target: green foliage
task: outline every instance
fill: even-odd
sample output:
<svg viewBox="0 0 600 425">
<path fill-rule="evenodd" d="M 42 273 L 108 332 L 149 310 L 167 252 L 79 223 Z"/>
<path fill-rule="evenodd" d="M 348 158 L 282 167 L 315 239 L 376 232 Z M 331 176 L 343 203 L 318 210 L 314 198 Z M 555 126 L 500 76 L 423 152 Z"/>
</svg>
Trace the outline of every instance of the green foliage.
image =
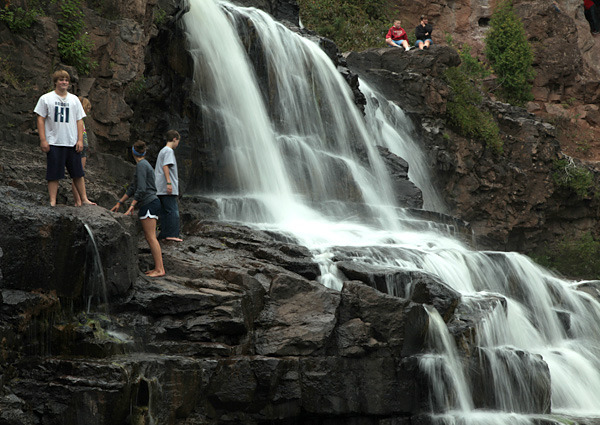
<svg viewBox="0 0 600 425">
<path fill-rule="evenodd" d="M 142 77 L 138 78 L 129 85 L 128 90 L 128 94 L 132 96 L 138 96 L 143 93 L 146 89 L 146 83 L 147 81 L 145 77 Z"/>
<path fill-rule="evenodd" d="M 38 8 L 25 9 L 7 4 L 4 8 L 0 8 L 0 22 L 4 22 L 12 32 L 22 32 L 30 27 L 34 24 L 37 17 L 42 14 L 42 11 Z"/>
<path fill-rule="evenodd" d="M 342 51 L 355 50 L 363 50 L 370 47 L 385 47 L 385 35 L 392 24 L 393 18 L 393 10 L 387 0 L 299 0 L 300 12 L 303 25 L 325 37 L 332 39 Z"/>
<path fill-rule="evenodd" d="M 448 68 L 444 74 L 451 89 L 451 95 L 447 105 L 447 112 L 450 123 L 456 127 L 459 133 L 466 137 L 471 137 L 482 141 L 497 154 L 503 153 L 503 144 L 497 123 L 489 112 L 482 110 L 481 79 L 489 75 L 489 71 L 475 58 L 470 54 L 470 47 L 465 45 L 459 52 L 461 63 L 458 67 Z"/>
<path fill-rule="evenodd" d="M 0 80 L 14 87 L 15 88 L 19 88 L 19 82 L 17 77 L 13 70 L 9 60 L 4 57 L 0 56 Z"/>
<path fill-rule="evenodd" d="M 153 21 L 156 26 L 159 27 L 164 24 L 167 20 L 168 16 L 166 11 L 159 7 L 155 9 L 154 8 L 153 17 Z"/>
<path fill-rule="evenodd" d="M 485 39 L 486 47 L 485 54 L 498 78 L 499 88 L 499 94 L 502 99 L 509 103 L 522 106 L 526 102 L 533 99 L 532 92 L 532 80 L 535 74 L 532 65 L 534 57 L 531 47 L 526 37 L 522 22 L 516 16 L 512 7 L 512 0 L 505 0 L 496 7 L 490 22 L 490 29 Z"/>
<path fill-rule="evenodd" d="M 91 55 L 94 45 L 88 34 L 84 32 L 85 26 L 81 0 L 62 0 L 60 7 L 60 17 L 58 21 L 59 29 L 58 50 L 62 58 L 66 63 L 75 67 L 79 73 L 88 74 L 98 64 L 91 60 Z"/>
<path fill-rule="evenodd" d="M 553 165 L 554 171 L 552 175 L 554 181 L 558 186 L 568 188 L 575 192 L 579 197 L 584 198 L 587 196 L 594 185 L 593 175 L 591 171 L 581 166 L 576 165 L 571 158 L 567 159 L 563 159 L 555 160 Z"/>
<path fill-rule="evenodd" d="M 562 239 L 556 243 L 550 245 L 537 255 L 531 257 L 538 263 L 543 266 L 556 271 L 563 275 L 573 278 L 588 279 L 600 279 L 600 242 L 596 240 L 589 232 L 576 238 L 572 237 Z"/>
</svg>

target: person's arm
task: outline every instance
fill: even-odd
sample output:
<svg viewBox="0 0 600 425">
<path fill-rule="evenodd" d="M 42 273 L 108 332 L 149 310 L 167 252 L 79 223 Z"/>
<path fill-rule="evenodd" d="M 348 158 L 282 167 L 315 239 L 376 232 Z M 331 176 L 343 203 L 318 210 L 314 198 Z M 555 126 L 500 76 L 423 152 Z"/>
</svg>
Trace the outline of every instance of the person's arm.
<svg viewBox="0 0 600 425">
<path fill-rule="evenodd" d="M 415 29 L 415 34 L 416 40 L 422 40 L 424 35 L 423 27 L 420 23 Z"/>
<path fill-rule="evenodd" d="M 394 47 L 398 47 L 392 40 L 392 29 L 390 28 L 386 36 L 386 43 L 391 46 Z"/>
<path fill-rule="evenodd" d="M 131 203 L 129 208 L 128 209 L 125 213 L 125 215 L 131 215 L 134 209 L 136 204 L 137 204 L 137 200 L 133 199 Z"/>
<path fill-rule="evenodd" d="M 45 126 L 45 122 L 46 118 L 41 116 L 42 115 L 37 115 L 37 127 L 39 135 L 40 141 L 40 147 L 43 152 L 46 153 L 50 151 L 50 147 L 49 144 L 46 139 Z"/>
<path fill-rule="evenodd" d="M 122 204 L 130 197 L 126 194 L 125 193 L 117 202 L 110 210 L 110 211 L 117 212 Z"/>
<path fill-rule="evenodd" d="M 83 148 L 83 136 L 84 128 L 83 119 L 81 119 L 77 121 L 77 129 L 78 137 L 77 142 L 75 147 L 77 152 L 82 152 Z"/>
<path fill-rule="evenodd" d="M 172 184 L 170 176 L 170 167 L 169 165 L 165 165 L 162 167 L 166 181 L 167 189 L 167 194 L 170 195 L 172 194 Z"/>
</svg>

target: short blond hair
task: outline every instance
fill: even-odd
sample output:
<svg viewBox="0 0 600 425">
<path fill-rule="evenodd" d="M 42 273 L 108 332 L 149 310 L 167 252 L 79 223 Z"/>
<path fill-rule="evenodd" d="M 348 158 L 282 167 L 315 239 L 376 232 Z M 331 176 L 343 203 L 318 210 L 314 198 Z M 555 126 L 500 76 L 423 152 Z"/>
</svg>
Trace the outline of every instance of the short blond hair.
<svg viewBox="0 0 600 425">
<path fill-rule="evenodd" d="M 52 75 L 52 79 L 54 84 L 56 84 L 57 81 L 62 78 L 66 78 L 70 81 L 71 78 L 70 77 L 69 73 L 65 70 L 56 70 Z"/>
<path fill-rule="evenodd" d="M 87 98 L 83 97 L 79 97 L 79 99 L 86 114 L 86 116 L 90 112 L 92 107 L 91 103 Z"/>
</svg>

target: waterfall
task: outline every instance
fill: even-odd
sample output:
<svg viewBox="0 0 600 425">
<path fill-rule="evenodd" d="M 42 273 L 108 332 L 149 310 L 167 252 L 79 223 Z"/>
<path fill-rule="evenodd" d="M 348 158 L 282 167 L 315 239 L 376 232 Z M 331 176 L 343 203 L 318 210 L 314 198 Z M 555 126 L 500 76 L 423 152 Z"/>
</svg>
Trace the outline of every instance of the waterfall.
<svg viewBox="0 0 600 425">
<path fill-rule="evenodd" d="M 533 424 L 551 407 L 552 414 L 600 416 L 600 303 L 518 253 L 476 252 L 430 223 L 415 218 L 395 203 L 391 181 L 376 145 L 384 146 L 410 163 L 410 176 L 423 191 L 427 208 L 444 211 L 444 205 L 431 182 L 424 156 L 411 136 L 411 129 L 401 110 L 362 83 L 367 99 L 366 118 L 355 107 L 351 91 L 329 59 L 317 45 L 284 27 L 259 10 L 206 0 L 190 0 L 190 10 L 184 16 L 190 52 L 194 60 L 195 102 L 201 107 L 206 136 L 226 150 L 226 174 L 234 177 L 235 184 L 229 193 L 213 194 L 219 201 L 223 218 L 287 234 L 310 249 L 321 268 L 322 284 L 339 289 L 344 278 L 333 262 L 337 254 L 374 266 L 429 274 L 461 294 L 461 307 L 480 314 L 473 337 L 477 353 L 461 353 L 453 342 L 447 326 L 436 311 L 429 311 L 429 352 L 421 354 L 419 365 L 431 381 L 431 418 L 439 424 L 488 424 L 492 425 Z M 474 394 L 472 383 L 477 380 L 484 382 L 485 394 Z M 550 380 L 551 391 L 542 392 Z"/>
<path fill-rule="evenodd" d="M 375 91 L 365 82 L 361 80 L 360 87 L 367 100 L 366 115 L 366 122 L 370 132 L 375 138 L 377 144 L 386 147 L 393 153 L 404 159 L 410 164 L 409 177 L 423 192 L 424 203 L 423 208 L 428 210 L 442 213 L 446 213 L 446 208 L 439 193 L 432 183 L 432 176 L 429 172 L 430 168 L 423 151 L 411 136 L 413 131 L 411 123 L 399 107 Z"/>
<path fill-rule="evenodd" d="M 88 233 L 89 239 L 86 249 L 86 279 L 84 289 L 84 295 L 86 303 L 87 313 L 91 313 L 92 303 L 96 299 L 96 306 L 97 310 L 106 313 L 108 308 L 108 292 L 102 264 L 99 251 L 96 242 L 93 232 L 89 225 L 85 223 L 84 227 Z"/>
</svg>

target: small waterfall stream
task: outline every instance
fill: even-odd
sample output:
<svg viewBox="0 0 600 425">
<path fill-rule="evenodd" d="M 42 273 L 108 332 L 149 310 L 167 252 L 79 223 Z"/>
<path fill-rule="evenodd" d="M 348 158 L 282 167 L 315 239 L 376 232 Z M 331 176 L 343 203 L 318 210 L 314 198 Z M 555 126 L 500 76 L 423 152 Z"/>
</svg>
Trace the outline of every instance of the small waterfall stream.
<svg viewBox="0 0 600 425">
<path fill-rule="evenodd" d="M 476 252 L 428 223 L 423 223 L 395 204 L 392 185 L 376 145 L 384 146 L 410 163 L 410 176 L 423 191 L 427 208 L 444 212 L 443 202 L 431 184 L 423 154 L 410 136 L 410 126 L 399 109 L 362 83 L 368 102 L 364 118 L 353 104 L 352 93 L 327 56 L 315 44 L 295 34 L 260 11 L 211 0 L 190 0 L 190 10 L 184 16 L 190 52 L 194 59 L 197 90 L 193 99 L 202 109 L 206 136 L 227 148 L 227 165 L 238 184 L 230 193 L 216 194 L 224 219 L 239 221 L 261 228 L 289 234 L 312 251 L 321 266 L 323 284 L 339 290 L 343 278 L 332 260 L 341 247 L 352 252 L 352 260 L 376 266 L 431 274 L 462 295 L 462 303 L 476 309 L 490 300 L 502 300 L 504 307 L 491 309 L 477 325 L 476 339 L 487 395 L 489 405 L 480 407 L 471 385 L 473 372 L 456 347 L 442 318 L 434 311 L 429 311 L 430 352 L 423 355 L 419 363 L 431 381 L 432 418 L 439 424 L 488 424 L 492 425 L 533 424 L 547 402 L 537 391 L 550 378 L 552 413 L 593 417 L 600 416 L 600 304 L 569 282 L 556 277 L 518 253 Z"/>
<path fill-rule="evenodd" d="M 84 225 L 89 237 L 89 241 L 86 250 L 86 280 L 84 290 L 84 295 L 86 303 L 86 310 L 89 315 L 93 307 L 100 312 L 106 313 L 108 310 L 108 292 L 102 264 L 99 252 L 93 232 L 89 224 Z"/>
</svg>

